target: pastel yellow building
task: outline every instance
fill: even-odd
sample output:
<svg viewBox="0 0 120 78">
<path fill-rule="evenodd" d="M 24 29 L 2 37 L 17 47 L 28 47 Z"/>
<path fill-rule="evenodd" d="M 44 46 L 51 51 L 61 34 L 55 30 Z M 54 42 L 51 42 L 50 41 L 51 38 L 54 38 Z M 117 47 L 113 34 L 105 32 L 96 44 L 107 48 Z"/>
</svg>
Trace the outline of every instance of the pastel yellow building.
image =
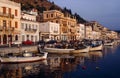
<svg viewBox="0 0 120 78">
<path fill-rule="evenodd" d="M 13 2 L 8 0 L 0 0 L 0 42 L 1 46 L 3 44 L 11 44 L 13 40 L 19 41 L 20 37 L 20 19 L 21 15 L 20 17 L 21 9 L 21 5 L 18 3 Z"/>
<path fill-rule="evenodd" d="M 44 22 L 51 21 L 49 22 L 59 23 L 60 25 L 60 39 L 63 40 L 67 40 L 76 39 L 76 25 L 77 23 L 75 18 L 71 18 L 69 14 L 66 16 L 61 12 L 56 10 L 51 10 L 49 11 L 44 11 L 43 14 L 43 20 Z"/>
</svg>

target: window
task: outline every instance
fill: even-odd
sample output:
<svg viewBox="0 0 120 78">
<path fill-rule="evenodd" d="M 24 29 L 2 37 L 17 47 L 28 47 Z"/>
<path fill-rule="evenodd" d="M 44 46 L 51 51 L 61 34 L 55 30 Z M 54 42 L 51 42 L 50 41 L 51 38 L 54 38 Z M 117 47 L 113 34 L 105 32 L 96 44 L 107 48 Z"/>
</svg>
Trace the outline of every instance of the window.
<svg viewBox="0 0 120 78">
<path fill-rule="evenodd" d="M 35 36 L 35 42 L 37 42 L 37 36 Z"/>
<path fill-rule="evenodd" d="M 21 23 L 21 29 L 24 29 L 24 23 Z"/>
<path fill-rule="evenodd" d="M 25 37 L 26 36 L 22 35 L 22 41 L 25 41 Z"/>
<path fill-rule="evenodd" d="M 18 35 L 16 35 L 15 38 L 16 42 L 18 39 Z"/>
<path fill-rule="evenodd" d="M 15 22 L 15 28 L 18 28 L 18 22 Z"/>
<path fill-rule="evenodd" d="M 18 10 L 15 10 L 15 16 L 18 16 Z"/>
<path fill-rule="evenodd" d="M 27 35 L 27 40 L 29 40 L 29 35 Z"/>
<path fill-rule="evenodd" d="M 3 7 L 3 14 L 6 14 L 6 7 Z"/>
<path fill-rule="evenodd" d="M 33 41 L 33 36 L 31 36 L 31 41 Z"/>
<path fill-rule="evenodd" d="M 31 24 L 29 24 L 29 30 L 31 30 Z"/>
<path fill-rule="evenodd" d="M 11 8 L 10 9 L 9 7 L 8 12 L 11 16 Z"/>
<path fill-rule="evenodd" d="M 49 16 L 47 13 L 46 17 L 48 18 Z"/>
<path fill-rule="evenodd" d="M 11 22 L 10 20 L 9 22 L 9 27 L 11 28 L 12 27 Z"/>
<path fill-rule="evenodd" d="M 51 14 L 51 17 L 53 17 L 53 14 Z"/>
<path fill-rule="evenodd" d="M 3 20 L 3 26 L 6 27 L 6 20 Z"/>
<path fill-rule="evenodd" d="M 27 23 L 25 26 L 25 29 L 27 29 Z"/>
</svg>

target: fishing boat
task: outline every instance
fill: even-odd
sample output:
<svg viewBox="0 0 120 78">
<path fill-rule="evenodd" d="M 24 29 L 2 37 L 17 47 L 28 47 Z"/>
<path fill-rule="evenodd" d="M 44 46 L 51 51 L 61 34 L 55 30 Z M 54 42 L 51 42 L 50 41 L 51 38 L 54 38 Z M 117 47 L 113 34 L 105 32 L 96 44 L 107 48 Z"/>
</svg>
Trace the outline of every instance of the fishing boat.
<svg viewBox="0 0 120 78">
<path fill-rule="evenodd" d="M 89 46 L 84 48 L 71 51 L 71 53 L 80 53 L 89 52 L 89 48 L 91 48 Z"/>
<path fill-rule="evenodd" d="M 76 49 L 68 49 L 56 48 L 51 48 L 45 47 L 44 50 L 49 53 L 54 53 L 63 54 L 67 54 Z"/>
<path fill-rule="evenodd" d="M 103 44 L 106 46 L 110 46 L 114 45 L 114 42 L 107 42 Z"/>
<path fill-rule="evenodd" d="M 41 54 L 32 55 L 34 54 L 30 52 L 25 52 L 25 54 L 24 52 L 22 56 L 1 56 L 0 59 L 1 63 L 19 63 L 32 62 L 41 60 L 45 60 L 47 58 L 47 54 L 49 53 L 45 53 L 41 55 Z"/>
<path fill-rule="evenodd" d="M 101 43 L 101 45 L 90 47 L 90 51 L 99 51 L 103 50 L 103 45 Z"/>
</svg>

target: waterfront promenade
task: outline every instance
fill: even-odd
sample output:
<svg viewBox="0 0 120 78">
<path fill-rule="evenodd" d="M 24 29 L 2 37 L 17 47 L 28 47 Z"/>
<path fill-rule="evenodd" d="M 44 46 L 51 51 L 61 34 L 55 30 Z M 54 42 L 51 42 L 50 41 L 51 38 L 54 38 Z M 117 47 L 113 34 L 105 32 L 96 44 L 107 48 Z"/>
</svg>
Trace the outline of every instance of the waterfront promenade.
<svg viewBox="0 0 120 78">
<path fill-rule="evenodd" d="M 12 53 L 19 53 L 24 51 L 25 50 L 35 52 L 37 52 L 37 45 L 33 45 L 29 46 L 23 46 L 17 47 L 19 46 L 9 47 L 8 46 L 6 47 L 7 46 L 1 47 L 0 48 L 0 53 L 5 53 L 3 54 Z"/>
</svg>

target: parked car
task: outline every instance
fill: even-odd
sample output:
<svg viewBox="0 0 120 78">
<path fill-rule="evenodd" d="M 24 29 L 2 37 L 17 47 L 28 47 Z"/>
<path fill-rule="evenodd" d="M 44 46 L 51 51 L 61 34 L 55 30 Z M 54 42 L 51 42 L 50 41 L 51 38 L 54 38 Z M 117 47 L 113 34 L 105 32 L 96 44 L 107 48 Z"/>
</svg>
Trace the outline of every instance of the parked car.
<svg viewBox="0 0 120 78">
<path fill-rule="evenodd" d="M 32 45 L 33 43 L 33 41 L 29 40 L 25 40 L 27 41 L 23 41 L 22 44 L 27 45 Z"/>
<path fill-rule="evenodd" d="M 15 45 L 22 44 L 22 42 L 18 41 L 12 41 L 12 43 L 10 44 Z"/>
</svg>

